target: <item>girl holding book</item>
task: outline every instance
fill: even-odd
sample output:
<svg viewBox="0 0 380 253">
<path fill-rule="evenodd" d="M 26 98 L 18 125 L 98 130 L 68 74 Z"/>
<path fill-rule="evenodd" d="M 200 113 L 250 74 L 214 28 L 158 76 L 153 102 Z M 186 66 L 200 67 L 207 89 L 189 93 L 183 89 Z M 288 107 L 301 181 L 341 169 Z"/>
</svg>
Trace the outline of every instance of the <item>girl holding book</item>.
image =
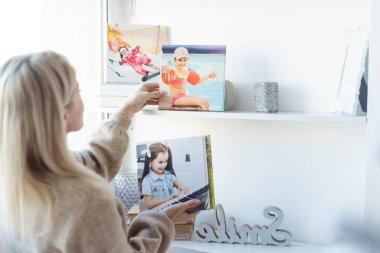
<svg viewBox="0 0 380 253">
<path fill-rule="evenodd" d="M 169 67 L 170 61 L 167 65 L 163 65 L 161 71 L 161 78 L 164 83 L 170 86 L 170 94 L 172 97 L 172 104 L 176 106 L 182 106 L 180 107 L 188 106 L 197 107 L 201 110 L 209 110 L 209 103 L 206 99 L 196 96 L 188 95 L 186 92 L 186 86 L 185 86 L 187 82 L 193 85 L 196 85 L 208 79 L 216 77 L 216 73 L 212 72 L 202 77 L 198 73 L 192 69 L 186 67 L 189 60 L 189 55 L 188 50 L 184 47 L 179 47 L 175 49 L 173 56 L 175 64 L 174 68 Z"/>
<path fill-rule="evenodd" d="M 187 194 L 190 190 L 178 180 L 174 171 L 172 160 L 172 154 L 170 149 L 168 146 L 161 143 L 154 143 L 149 146 L 145 154 L 145 159 L 144 168 L 142 176 L 142 188 L 141 192 L 145 206 L 150 209 L 162 204 L 176 197 L 181 193 Z M 176 188 L 177 192 L 173 189 Z"/>
<path fill-rule="evenodd" d="M 131 123 L 132 116 L 147 104 L 156 103 L 161 94 L 156 83 L 147 83 L 140 85 L 119 110 L 112 119 L 102 125 L 94 135 L 88 149 L 72 154 L 66 147 L 66 133 L 81 129 L 83 124 L 83 106 L 73 68 L 63 56 L 52 52 L 43 52 L 11 58 L 0 70 L 0 170 L 0 252 L 69 252 L 73 253 L 86 252 L 98 253 L 129 252 L 166 252 L 174 235 L 174 223 L 191 220 L 196 213 L 189 214 L 184 210 L 199 205 L 200 201 L 190 201 L 172 206 L 161 213 L 145 212 L 136 217 L 128 229 L 122 205 L 108 188 L 108 182 L 112 180 L 117 173 L 128 146 L 127 130 Z"/>
</svg>

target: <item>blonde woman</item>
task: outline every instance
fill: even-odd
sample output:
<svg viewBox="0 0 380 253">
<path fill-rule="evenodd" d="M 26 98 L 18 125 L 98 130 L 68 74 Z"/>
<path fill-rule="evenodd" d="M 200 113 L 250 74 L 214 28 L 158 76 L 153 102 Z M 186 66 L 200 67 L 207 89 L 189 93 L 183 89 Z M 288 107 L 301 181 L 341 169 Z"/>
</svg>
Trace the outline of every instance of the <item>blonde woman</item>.
<svg viewBox="0 0 380 253">
<path fill-rule="evenodd" d="M 197 213 L 188 213 L 184 210 L 198 205 L 200 201 L 191 201 L 171 207 L 162 213 L 143 212 L 136 218 L 127 231 L 122 205 L 107 188 L 107 184 L 116 174 L 128 145 L 128 137 L 126 132 L 131 122 L 131 117 L 148 103 L 156 103 L 161 94 L 156 83 L 143 84 L 129 98 L 113 118 L 99 128 L 87 150 L 73 154 L 68 151 L 66 144 L 66 133 L 79 130 L 82 126 L 83 106 L 73 68 L 62 55 L 51 52 L 44 52 L 11 58 L 0 70 L 0 240 L 0 252 L 108 252 L 165 252 L 173 238 L 174 230 L 173 223 L 191 220 Z"/>
</svg>

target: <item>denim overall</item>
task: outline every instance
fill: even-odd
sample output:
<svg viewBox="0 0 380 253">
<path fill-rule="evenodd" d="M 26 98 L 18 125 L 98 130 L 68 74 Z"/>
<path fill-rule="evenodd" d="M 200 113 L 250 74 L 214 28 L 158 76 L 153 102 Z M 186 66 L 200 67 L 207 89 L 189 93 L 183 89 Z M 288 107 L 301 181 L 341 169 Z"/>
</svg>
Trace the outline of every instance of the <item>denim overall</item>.
<svg viewBox="0 0 380 253">
<path fill-rule="evenodd" d="M 150 172 L 147 177 L 148 178 L 151 189 L 152 196 L 152 200 L 155 200 L 165 198 L 169 196 L 174 193 L 173 180 L 173 176 L 170 172 L 164 171 L 164 173 L 162 177 L 161 178 Z"/>
</svg>

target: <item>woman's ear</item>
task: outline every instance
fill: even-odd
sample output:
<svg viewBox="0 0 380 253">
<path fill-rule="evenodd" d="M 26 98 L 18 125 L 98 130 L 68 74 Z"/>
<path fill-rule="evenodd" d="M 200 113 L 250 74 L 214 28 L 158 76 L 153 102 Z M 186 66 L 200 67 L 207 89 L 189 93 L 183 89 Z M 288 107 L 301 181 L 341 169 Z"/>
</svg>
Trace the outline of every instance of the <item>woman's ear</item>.
<svg viewBox="0 0 380 253">
<path fill-rule="evenodd" d="M 65 107 L 64 112 L 64 120 L 67 121 L 68 115 L 68 111 Z"/>
<path fill-rule="evenodd" d="M 67 108 L 65 108 L 64 111 L 64 118 L 66 131 L 68 128 L 68 122 L 69 116 L 69 112 Z"/>
</svg>

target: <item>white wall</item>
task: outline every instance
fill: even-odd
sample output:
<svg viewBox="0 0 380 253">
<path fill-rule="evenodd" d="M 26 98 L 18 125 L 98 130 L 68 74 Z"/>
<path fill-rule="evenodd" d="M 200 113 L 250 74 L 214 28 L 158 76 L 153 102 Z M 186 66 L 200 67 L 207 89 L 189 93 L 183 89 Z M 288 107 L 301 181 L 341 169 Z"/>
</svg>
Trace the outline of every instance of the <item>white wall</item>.
<svg viewBox="0 0 380 253">
<path fill-rule="evenodd" d="M 379 71 L 380 61 L 380 36 L 379 32 L 380 28 L 380 1 L 373 0 L 371 10 L 372 10 L 371 21 L 370 51 L 369 74 L 369 101 L 368 122 L 367 126 L 368 130 L 367 134 L 368 136 L 368 168 L 366 210 L 366 226 L 370 229 L 380 229 L 380 224 L 379 214 L 380 206 L 380 133 L 380 99 L 379 101 L 380 93 L 380 75 Z M 372 235 L 378 236 L 378 232 Z"/>
<path fill-rule="evenodd" d="M 340 235 L 342 223 L 348 220 L 362 222 L 364 218 L 366 170 L 366 129 L 364 124 L 346 123 L 313 123 L 207 119 L 137 116 L 132 133 L 134 141 L 179 137 L 206 134 L 211 134 L 214 169 L 216 202 L 223 204 L 228 215 L 234 216 L 240 224 L 265 224 L 269 222 L 262 217 L 262 210 L 268 205 L 275 205 L 283 209 L 285 216 L 283 228 L 291 230 L 296 241 L 319 243 L 329 243 Z M 327 112 L 336 93 L 342 64 L 346 31 L 351 28 L 368 24 L 369 0 L 329 0 L 313 1 L 293 0 L 275 1 L 251 0 L 220 1 L 180 0 L 138 0 L 134 16 L 129 20 L 134 23 L 168 25 L 171 31 L 171 42 L 177 44 L 227 44 L 226 78 L 234 82 L 238 90 L 238 102 L 234 109 L 253 110 L 253 84 L 259 81 L 272 80 L 280 83 L 280 111 Z M 135 161 L 129 152 L 127 161 Z M 135 165 L 131 163 L 126 166 L 134 170 Z"/>
<path fill-rule="evenodd" d="M 2 36 L 0 51 L 0 65 L 4 65 L 2 64 L 11 57 L 41 50 L 42 34 L 42 0 L 36 0 L 32 1 L 26 0 L 20 0 L 16 1 L 2 1 L 0 11 L 0 29 Z"/>
<path fill-rule="evenodd" d="M 98 104 L 99 84 L 101 81 L 101 61 L 99 52 L 101 51 L 101 23 L 100 14 L 101 0 L 83 0 L 79 1 L 75 0 L 57 1 L 45 0 L 41 0 L 43 4 L 42 16 L 43 24 L 43 49 L 56 51 L 66 56 L 75 69 L 77 79 L 85 106 L 84 121 L 84 128 L 77 132 L 70 133 L 68 136 L 68 142 L 70 149 L 78 150 L 84 148 L 87 144 L 90 133 L 94 132 L 100 122 L 100 118 L 97 109 Z"/>
<path fill-rule="evenodd" d="M 236 0 L 232 1 L 202 0 L 136 0 L 135 15 L 129 21 L 136 23 L 166 25 L 170 27 L 170 38 L 172 44 L 225 44 L 227 48 L 226 71 L 226 78 L 239 86 L 239 99 L 236 108 L 241 109 L 253 109 L 253 83 L 269 80 L 280 82 L 280 111 L 295 111 L 328 112 L 332 99 L 336 96 L 342 65 L 346 32 L 354 27 L 368 25 L 369 19 L 369 0 L 317 0 L 313 1 L 295 0 Z"/>
<path fill-rule="evenodd" d="M 203 119 L 148 116 L 140 116 L 136 118 L 132 132 L 135 141 L 164 138 L 171 138 L 207 134 L 211 134 L 216 202 L 223 204 L 228 215 L 234 216 L 240 224 L 268 224 L 268 220 L 263 220 L 262 211 L 267 205 L 279 206 L 286 213 L 283 228 L 289 229 L 293 234 L 295 240 L 316 243 L 328 243 L 340 235 L 341 223 L 348 220 L 361 222 L 363 219 L 365 192 L 366 137 L 364 124 L 328 123 L 264 122 L 260 121 Z M 128 168 L 134 169 L 135 165 L 129 163 Z M 134 159 L 127 159 L 133 163 Z"/>
</svg>

